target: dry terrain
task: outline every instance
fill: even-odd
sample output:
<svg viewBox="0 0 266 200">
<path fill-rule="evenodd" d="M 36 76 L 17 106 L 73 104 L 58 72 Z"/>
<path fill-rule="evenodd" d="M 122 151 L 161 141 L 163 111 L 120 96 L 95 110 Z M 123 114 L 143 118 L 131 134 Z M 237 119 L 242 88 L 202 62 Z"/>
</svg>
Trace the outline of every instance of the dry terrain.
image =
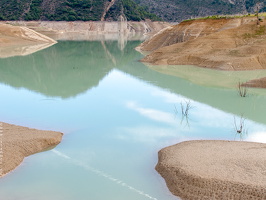
<svg viewBox="0 0 266 200">
<path fill-rule="evenodd" d="M 2 58 L 14 56 L 29 55 L 30 54 L 48 47 L 58 42 L 46 36 L 28 28 L 21 26 L 13 26 L 8 24 L 2 23 L 0 23 L 0 58 Z"/>
<path fill-rule="evenodd" d="M 20 126 L 13 125 L 5 123 L 0 123 L 1 127 L 1 131 L 0 138 L 1 149 L 0 154 L 2 159 L 0 163 L 1 165 L 1 170 L 0 177 L 8 173 L 16 168 L 22 162 L 24 158 L 32 154 L 47 150 L 49 148 L 51 148 L 60 143 L 63 134 L 59 132 L 49 131 L 38 130 Z"/>
<path fill-rule="evenodd" d="M 187 141 L 162 149 L 159 153 L 159 160 L 156 169 L 166 181 L 168 187 L 173 194 L 179 196 L 185 200 L 200 200 L 204 199 L 221 200 L 226 200 L 230 199 L 239 200 L 259 200 L 266 199 L 266 175 L 265 164 L 266 144 L 248 142 L 226 141 Z"/>
<path fill-rule="evenodd" d="M 153 43 L 157 46 L 153 48 L 142 47 L 143 50 L 154 50 L 152 53 L 145 57 L 142 61 L 158 65 L 195 65 L 203 67 L 226 70 L 245 70 L 262 69 L 266 68 L 266 30 L 265 28 L 266 22 L 263 22 L 258 26 L 255 18 L 239 18 L 235 19 L 209 19 L 204 21 L 202 20 L 197 20 L 190 22 L 184 22 L 183 29 L 179 31 L 181 24 L 174 27 L 177 32 L 177 36 L 171 38 L 176 38 L 176 41 L 169 39 L 169 35 L 175 35 L 172 33 L 166 33 L 169 29 L 161 34 L 161 37 L 154 37 L 147 46 Z M 164 44 L 159 46 L 157 43 L 162 37 L 166 38 Z M 186 25 L 186 23 L 189 23 L 189 31 Z M 171 32 L 175 32 L 173 29 Z M 162 44 L 162 41 L 158 43 Z"/>
<path fill-rule="evenodd" d="M 156 65 L 193 65 L 207 68 L 223 70 L 229 70 L 233 71 L 238 70 L 247 70 L 266 69 L 266 19 L 258 25 L 255 17 L 244 17 L 246 18 L 224 19 L 210 19 L 186 21 L 174 26 L 167 28 L 146 41 L 138 47 L 139 50 L 144 51 L 153 51 L 141 61 Z M 249 83 L 248 86 L 255 86 Z"/>
<path fill-rule="evenodd" d="M 98 40 L 119 40 L 122 36 L 127 40 L 143 40 L 149 36 L 154 34 L 160 30 L 166 27 L 170 26 L 170 24 L 166 22 L 154 22 L 148 20 L 139 22 L 129 21 L 116 22 L 116 21 L 111 22 L 105 21 L 89 21 L 85 22 L 81 21 L 70 22 L 62 21 L 6 21 L 6 23 L 10 23 L 14 25 L 24 26 L 43 34 L 53 38 L 57 40 L 87 40 L 91 41 Z"/>
</svg>

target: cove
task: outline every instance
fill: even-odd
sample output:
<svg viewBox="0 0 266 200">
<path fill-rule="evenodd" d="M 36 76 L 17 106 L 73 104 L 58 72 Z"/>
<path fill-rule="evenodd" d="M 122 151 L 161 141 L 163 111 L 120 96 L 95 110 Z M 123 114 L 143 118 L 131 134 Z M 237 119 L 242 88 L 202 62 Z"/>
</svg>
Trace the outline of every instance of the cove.
<svg viewBox="0 0 266 200">
<path fill-rule="evenodd" d="M 27 56 L 20 56 L 0 59 L 0 103 L 1 107 L 0 121 L 41 129 L 46 129 L 64 132 L 63 141 L 55 149 L 33 155 L 24 160 L 23 164 L 15 170 L 0 180 L 0 197 L 7 200 L 11 199 L 28 200 L 32 199 L 45 200 L 61 200 L 88 199 L 101 200 L 105 199 L 116 200 L 143 200 L 147 199 L 168 200 L 177 199 L 168 190 L 163 180 L 154 168 L 157 162 L 157 152 L 162 148 L 182 141 L 198 139 L 240 140 L 235 128 L 238 124 L 242 115 L 245 120 L 245 133 L 242 140 L 251 141 L 266 142 L 266 122 L 263 116 L 266 110 L 265 90 L 249 89 L 249 97 L 241 98 L 237 93 L 236 88 L 217 86 L 205 81 L 203 85 L 196 81 L 192 81 L 190 75 L 179 75 L 164 73 L 146 66 L 142 63 L 138 62 L 143 56 L 134 49 L 141 41 L 128 41 L 124 48 L 120 47 L 117 41 L 88 42 L 82 41 L 62 41 L 55 45 L 43 50 Z M 225 80 L 231 78 L 229 73 L 216 73 L 202 69 L 200 73 Z M 190 102 L 191 106 L 187 119 L 182 118 L 181 104 L 186 106 L 186 102 Z"/>
</svg>

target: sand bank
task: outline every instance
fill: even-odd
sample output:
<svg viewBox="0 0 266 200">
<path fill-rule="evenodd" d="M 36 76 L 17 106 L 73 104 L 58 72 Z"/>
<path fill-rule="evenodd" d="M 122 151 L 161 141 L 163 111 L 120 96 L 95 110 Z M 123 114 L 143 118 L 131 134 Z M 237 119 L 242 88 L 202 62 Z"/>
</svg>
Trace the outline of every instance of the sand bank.
<svg viewBox="0 0 266 200">
<path fill-rule="evenodd" d="M 159 153 L 159 160 L 156 169 L 166 181 L 168 187 L 172 193 L 186 200 L 209 199 L 226 200 L 230 199 L 239 200 L 259 200 L 266 199 L 266 161 L 265 157 L 266 153 L 266 144 L 246 142 L 228 141 L 187 141 L 162 149 Z"/>
<path fill-rule="evenodd" d="M 26 27 L 20 26 L 15 26 L 7 24 L 1 23 L 0 24 L 0 38 L 1 46 L 3 45 L 7 46 L 11 44 L 15 44 L 16 42 L 20 40 L 23 43 L 33 42 L 50 43 L 57 43 L 56 41 L 44 35 L 37 32 Z M 12 40 L 15 39 L 15 41 Z"/>
<path fill-rule="evenodd" d="M 4 58 L 14 56 L 21 56 L 28 55 L 33 53 L 51 46 L 52 45 L 58 42 L 46 36 L 28 28 L 20 26 L 14 26 L 7 24 L 0 23 L 0 58 Z"/>
<path fill-rule="evenodd" d="M 32 154 L 40 152 L 52 147 L 60 143 L 63 134 L 59 132 L 38 130 L 20 126 L 18 126 L 0 122 L 0 159 L 0 177 L 8 173 L 13 170 L 22 162 L 24 158 Z"/>
</svg>

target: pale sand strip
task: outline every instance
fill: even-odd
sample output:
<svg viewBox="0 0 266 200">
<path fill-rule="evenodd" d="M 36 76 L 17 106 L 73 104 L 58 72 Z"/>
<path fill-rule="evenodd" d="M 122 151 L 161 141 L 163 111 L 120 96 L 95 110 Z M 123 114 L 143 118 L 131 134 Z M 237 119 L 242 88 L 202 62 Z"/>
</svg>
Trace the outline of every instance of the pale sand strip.
<svg viewBox="0 0 266 200">
<path fill-rule="evenodd" d="M 231 199 L 238 200 L 261 200 L 266 199 L 266 144 L 248 142 L 226 141 L 187 141 L 162 149 L 159 153 L 159 160 L 156 169 L 166 181 L 168 187 L 173 194 L 186 200 L 211 199 L 227 200 Z"/>
<path fill-rule="evenodd" d="M 3 176 L 16 168 L 23 160 L 26 156 L 46 150 L 60 143 L 63 134 L 59 132 L 38 130 L 20 126 L 13 125 L 5 123 L 0 123 L 0 158 L 1 156 L 0 163 L 0 177 Z"/>
</svg>

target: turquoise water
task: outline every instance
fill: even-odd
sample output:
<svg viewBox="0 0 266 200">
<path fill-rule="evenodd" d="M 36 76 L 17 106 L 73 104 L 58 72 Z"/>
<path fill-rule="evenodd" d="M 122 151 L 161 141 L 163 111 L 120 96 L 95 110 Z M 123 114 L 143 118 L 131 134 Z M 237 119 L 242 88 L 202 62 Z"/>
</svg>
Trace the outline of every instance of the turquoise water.
<svg viewBox="0 0 266 200">
<path fill-rule="evenodd" d="M 266 119 L 264 115 L 266 107 L 266 98 L 264 90 L 249 90 L 248 97 L 244 98 L 239 97 L 235 88 L 210 86 L 189 81 L 189 78 L 179 77 L 158 72 L 147 67 L 138 61 L 142 56 L 133 49 L 140 42 L 128 42 L 125 48 L 121 50 L 116 42 L 73 42 L 63 41 L 51 47 L 28 56 L 0 59 L 0 103 L 1 107 L 0 121 L 36 128 L 60 131 L 64 133 L 63 140 L 55 149 L 30 156 L 15 170 L 0 180 L 0 199 L 11 200 L 86 200 L 149 200 L 171 200 L 178 199 L 169 192 L 163 180 L 154 169 L 157 162 L 157 152 L 162 148 L 182 141 L 198 139 L 209 139 L 240 140 L 240 136 L 236 132 L 243 115 L 244 121 L 243 140 L 252 141 L 266 142 Z M 191 106 L 187 118 L 182 116 L 181 104 L 185 107 L 188 102 Z M 226 79 L 230 75 L 226 74 L 221 75 Z M 202 71 L 207 76 L 209 72 Z"/>
</svg>

